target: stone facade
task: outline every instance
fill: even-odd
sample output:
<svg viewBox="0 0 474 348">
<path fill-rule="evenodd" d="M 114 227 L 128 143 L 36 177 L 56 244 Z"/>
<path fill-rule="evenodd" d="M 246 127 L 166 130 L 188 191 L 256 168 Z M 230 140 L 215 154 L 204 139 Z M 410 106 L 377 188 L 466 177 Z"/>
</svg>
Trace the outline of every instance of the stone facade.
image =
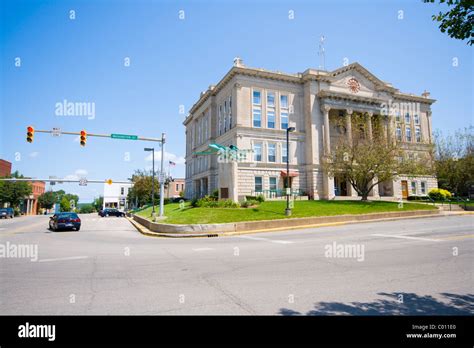
<svg viewBox="0 0 474 348">
<path fill-rule="evenodd" d="M 429 92 L 419 96 L 403 93 L 389 84 L 380 80 L 357 62 L 333 71 L 307 69 L 304 73 L 288 74 L 247 67 L 237 58 L 233 66 L 217 85 L 210 86 L 193 106 L 184 122 L 186 129 L 186 173 L 185 198 L 200 197 L 218 190 L 221 198 L 240 200 L 247 195 L 261 193 L 279 196 L 283 190 L 286 178 L 286 156 L 289 156 L 291 184 L 294 194 L 306 195 L 313 199 L 332 199 L 338 196 L 357 197 L 355 190 L 347 183 L 342 183 L 336 178 L 329 177 L 321 168 L 322 155 L 335 148 L 336 140 L 341 136 L 352 137 L 351 118 L 353 113 L 368 115 L 369 134 L 375 118 L 382 121 L 387 136 L 399 138 L 409 152 L 427 152 L 431 141 L 431 105 L 435 100 L 429 98 Z M 423 190 L 427 192 L 438 185 L 434 177 L 412 178 L 400 176 L 397 180 L 374 187 L 371 197 L 387 196 L 395 199 L 406 195 L 401 186 L 411 190 L 413 180 L 418 195 Z M 243 152 L 239 161 L 230 161 L 209 151 L 212 143 L 228 146 L 233 145 Z M 286 130 L 289 126 L 296 129 L 289 134 L 289 151 L 286 151 Z M 344 135 L 339 134 L 340 121 L 345 122 Z"/>
</svg>

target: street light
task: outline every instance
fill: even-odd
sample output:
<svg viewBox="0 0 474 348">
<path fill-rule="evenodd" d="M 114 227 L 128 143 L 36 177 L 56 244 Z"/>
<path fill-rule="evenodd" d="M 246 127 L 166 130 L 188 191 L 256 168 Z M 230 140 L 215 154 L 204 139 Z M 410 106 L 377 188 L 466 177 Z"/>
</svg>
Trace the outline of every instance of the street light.
<svg viewBox="0 0 474 348">
<path fill-rule="evenodd" d="M 154 222 L 155 218 L 155 206 L 154 202 L 155 192 L 154 188 L 155 180 L 155 173 L 154 162 L 155 164 L 154 157 L 154 152 L 155 154 L 154 148 L 144 148 L 144 151 L 150 152 L 151 150 L 152 154 L 152 219 Z"/>
<path fill-rule="evenodd" d="M 289 199 L 291 192 L 290 178 L 289 167 L 289 153 L 290 155 L 289 148 L 289 133 L 295 131 L 295 127 L 288 127 L 286 130 L 286 136 L 287 162 L 286 183 L 285 187 L 287 192 L 286 191 L 287 199 L 287 203 L 285 211 L 285 215 L 287 216 L 291 216 L 291 210 L 289 204 Z"/>
</svg>

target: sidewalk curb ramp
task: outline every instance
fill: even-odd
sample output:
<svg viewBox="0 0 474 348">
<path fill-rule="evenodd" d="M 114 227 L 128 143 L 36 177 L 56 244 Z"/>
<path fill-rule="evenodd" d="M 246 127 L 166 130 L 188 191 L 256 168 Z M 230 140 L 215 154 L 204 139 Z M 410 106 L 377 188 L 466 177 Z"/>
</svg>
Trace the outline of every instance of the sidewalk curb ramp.
<svg viewBox="0 0 474 348">
<path fill-rule="evenodd" d="M 228 236 L 251 233 L 267 232 L 332 226 L 357 223 L 380 221 L 387 221 L 411 218 L 438 217 L 447 215 L 437 209 L 435 210 L 421 210 L 397 212 L 390 212 L 350 215 L 327 216 L 317 217 L 254 221 L 216 224 L 189 224 L 185 225 L 157 223 L 136 215 L 130 214 L 128 219 L 137 229 L 141 233 L 148 236 L 163 237 L 209 237 Z M 470 214 L 466 212 L 448 215 L 459 215 Z"/>
</svg>

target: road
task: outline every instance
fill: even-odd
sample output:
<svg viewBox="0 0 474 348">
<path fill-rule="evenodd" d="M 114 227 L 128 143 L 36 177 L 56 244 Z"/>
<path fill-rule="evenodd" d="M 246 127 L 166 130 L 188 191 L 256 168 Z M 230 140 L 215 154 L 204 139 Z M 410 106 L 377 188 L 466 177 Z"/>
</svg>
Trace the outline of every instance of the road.
<svg viewBox="0 0 474 348">
<path fill-rule="evenodd" d="M 142 236 L 125 218 L 101 218 L 94 214 L 82 216 L 81 231 L 51 232 L 47 230 L 48 216 L 26 217 L 0 221 L 0 246 L 25 245 L 38 248 L 38 258 L 0 257 L 0 314 L 167 314 L 242 314 L 326 315 L 341 314 L 359 315 L 428 314 L 474 314 L 474 280 L 473 276 L 474 254 L 474 215 L 466 215 L 355 224 L 292 231 L 251 234 L 230 237 L 171 239 Z M 347 251 L 353 246 L 356 254 L 337 254 L 341 247 Z"/>
</svg>

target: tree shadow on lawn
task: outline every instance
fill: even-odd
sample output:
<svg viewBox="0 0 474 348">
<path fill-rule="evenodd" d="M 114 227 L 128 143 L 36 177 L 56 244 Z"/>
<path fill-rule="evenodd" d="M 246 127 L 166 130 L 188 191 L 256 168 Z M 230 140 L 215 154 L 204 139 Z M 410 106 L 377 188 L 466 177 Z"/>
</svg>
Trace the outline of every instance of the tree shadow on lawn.
<svg viewBox="0 0 474 348">
<path fill-rule="evenodd" d="M 378 293 L 378 295 L 388 297 L 388 299 L 381 299 L 371 302 L 352 302 L 348 303 L 334 302 L 322 302 L 316 303 L 314 309 L 304 313 L 298 312 L 291 309 L 285 308 L 280 309 L 278 314 L 287 316 L 300 315 L 320 316 L 325 315 L 354 315 L 358 316 L 377 315 L 474 315 L 474 294 L 469 294 L 463 295 L 447 293 L 440 293 L 447 301 L 441 301 L 431 296 L 422 296 L 412 293 Z M 403 303 L 399 303 L 399 296 L 403 295 Z"/>
</svg>

